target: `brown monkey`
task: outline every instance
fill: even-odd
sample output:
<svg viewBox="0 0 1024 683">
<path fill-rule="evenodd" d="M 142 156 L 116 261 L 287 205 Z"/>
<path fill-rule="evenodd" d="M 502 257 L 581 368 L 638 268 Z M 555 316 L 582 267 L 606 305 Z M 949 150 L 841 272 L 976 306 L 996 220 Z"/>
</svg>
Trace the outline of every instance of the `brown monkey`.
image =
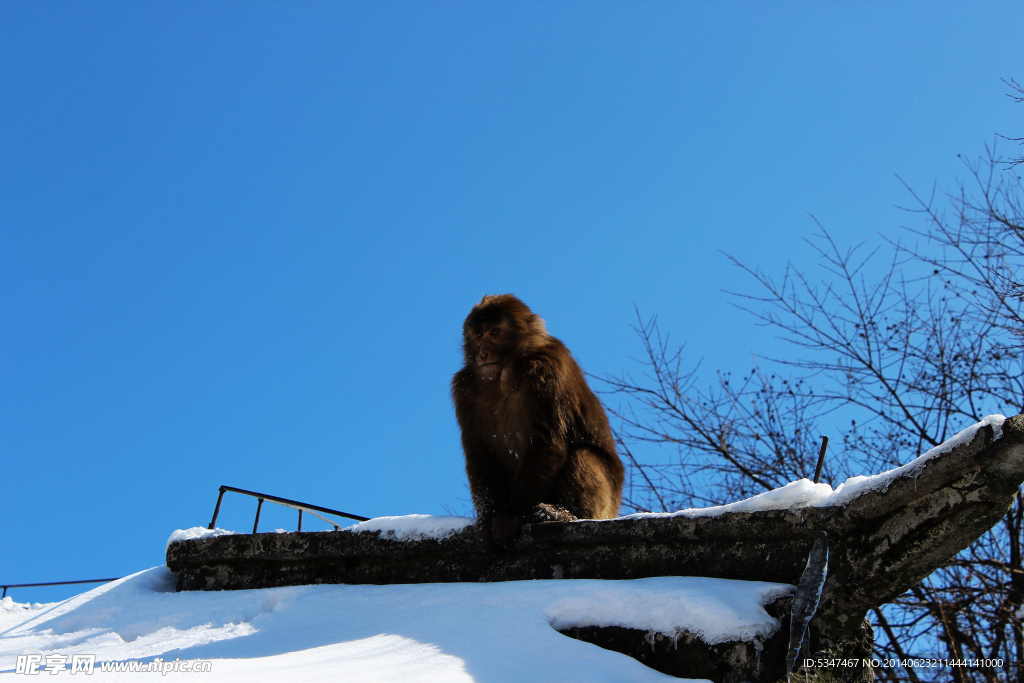
<svg viewBox="0 0 1024 683">
<path fill-rule="evenodd" d="M 469 482 L 477 517 L 477 537 L 483 549 L 508 546 L 524 522 L 569 521 L 579 518 L 600 519 L 617 517 L 623 480 L 623 470 L 605 412 L 588 385 L 580 368 L 562 342 L 548 334 L 543 320 L 513 295 L 485 296 L 469 313 L 463 327 L 464 367 L 453 377 L 451 391 L 461 432 Z"/>
</svg>

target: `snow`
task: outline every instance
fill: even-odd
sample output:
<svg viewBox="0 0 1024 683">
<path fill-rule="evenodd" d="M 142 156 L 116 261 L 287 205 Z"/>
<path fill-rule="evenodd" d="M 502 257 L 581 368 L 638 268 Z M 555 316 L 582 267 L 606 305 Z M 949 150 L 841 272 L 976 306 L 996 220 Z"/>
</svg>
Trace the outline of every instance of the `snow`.
<svg viewBox="0 0 1024 683">
<path fill-rule="evenodd" d="M 167 541 L 167 545 L 179 541 L 192 540 L 204 538 L 211 538 L 226 535 L 235 535 L 236 532 L 218 528 L 211 530 L 204 527 L 194 527 L 184 530 L 177 530 L 172 533 Z"/>
<path fill-rule="evenodd" d="M 476 520 L 472 518 L 453 516 L 435 516 L 419 514 L 379 517 L 350 526 L 345 530 L 357 533 L 380 531 L 382 538 L 389 538 L 397 540 L 415 540 L 434 539 L 441 540 L 461 531 L 467 526 L 473 525 Z"/>
<path fill-rule="evenodd" d="M 174 592 L 176 576 L 164 567 L 154 567 L 56 604 L 18 604 L 10 596 L 0 601 L 0 673 L 14 671 L 18 654 L 96 654 L 98 662 L 125 661 L 211 660 L 216 680 L 229 682 L 346 680 L 359 682 L 546 681 L 599 683 L 603 681 L 678 681 L 646 667 L 631 658 L 558 634 L 557 629 L 587 626 L 621 626 L 676 636 L 685 631 L 710 643 L 768 638 L 780 625 L 762 607 L 794 589 L 789 585 L 691 577 L 663 577 L 626 581 L 579 580 L 397 585 L 322 585 L 219 592 Z M 1005 417 L 993 414 L 906 465 L 877 475 L 851 477 L 837 488 L 803 479 L 745 500 L 711 508 L 631 515 L 626 518 L 717 516 L 724 513 L 841 505 L 868 491 L 883 490 L 897 477 L 919 471 L 928 460 L 972 439 L 980 428 L 991 424 L 998 439 Z M 471 518 L 411 515 L 373 519 L 348 527 L 353 534 L 374 531 L 398 540 L 444 539 L 474 523 Z M 234 534 L 228 530 L 197 528 L 175 531 L 167 542 Z M 137 677 L 136 672 L 106 673 L 105 678 Z M 169 680 L 190 676 L 191 672 L 169 672 Z"/>
<path fill-rule="evenodd" d="M 723 505 L 704 508 L 693 508 L 667 513 L 638 513 L 620 519 L 636 519 L 681 516 L 692 517 L 716 516 L 731 512 L 748 512 L 833 506 L 845 504 L 868 491 L 883 490 L 897 477 L 919 470 L 927 461 L 973 439 L 979 429 L 991 424 L 997 439 L 1001 436 L 1002 423 L 1007 419 L 1001 415 L 991 415 L 963 430 L 950 439 L 923 454 L 906 465 L 876 475 L 851 477 L 834 489 L 827 483 L 814 483 L 805 478 L 789 483 L 782 487 L 739 501 Z M 444 539 L 475 523 L 472 517 L 414 515 L 379 517 L 347 527 L 347 531 L 355 533 L 379 531 L 382 537 L 398 540 Z M 201 527 L 175 531 L 167 542 L 197 538 L 203 538 L 236 533 L 220 529 L 211 531 Z"/>
<path fill-rule="evenodd" d="M 626 581 L 580 580 L 398 585 L 324 585 L 216 592 L 174 592 L 175 575 L 157 566 L 64 601 L 43 605 L 19 605 L 7 597 L 0 606 L 0 672 L 14 671 L 17 654 L 96 654 L 99 661 L 211 660 L 214 680 L 231 682 L 344 680 L 362 682 L 547 681 L 599 683 L 605 681 L 665 682 L 678 680 L 655 671 L 626 656 L 560 635 L 555 628 L 619 625 L 675 635 L 684 630 L 713 643 L 736 638 L 768 637 L 779 625 L 761 606 L 793 590 L 789 585 L 688 577 L 665 577 Z M 136 673 L 105 674 L 104 679 L 130 678 Z M 190 674 L 170 672 L 170 681 Z"/>
<path fill-rule="evenodd" d="M 48 606 L 40 603 L 18 603 L 14 602 L 12 597 L 6 596 L 0 600 L 0 623 L 3 623 L 3 619 L 10 614 L 21 614 L 27 611 L 34 610 L 38 610 Z"/>
<path fill-rule="evenodd" d="M 692 517 L 716 516 L 731 512 L 750 512 L 768 510 L 798 509 L 804 507 L 825 507 L 842 505 L 869 491 L 884 490 L 897 477 L 919 471 L 927 461 L 973 439 L 979 429 L 992 425 L 996 439 L 1001 437 L 1002 424 L 1007 419 L 1001 415 L 991 415 L 960 432 L 948 440 L 924 453 L 906 465 L 874 475 L 851 477 L 834 489 L 827 483 L 814 483 L 805 478 L 789 483 L 782 487 L 739 501 L 723 505 L 704 508 L 692 508 L 669 513 L 641 513 L 625 516 L 624 519 L 637 519 L 681 516 Z"/>
<path fill-rule="evenodd" d="M 572 580 L 570 584 L 585 584 L 578 590 L 554 603 L 544 611 L 555 630 L 586 626 L 620 626 L 652 631 L 672 636 L 684 631 L 697 635 L 706 643 L 713 645 L 733 640 L 767 639 L 777 628 L 777 622 L 763 611 L 762 605 L 794 591 L 791 585 L 694 577 L 660 577 L 628 581 L 604 581 Z"/>
<path fill-rule="evenodd" d="M 442 540 L 475 523 L 475 518 L 451 516 L 435 516 L 419 514 L 401 516 L 385 516 L 358 523 L 343 530 L 358 533 L 380 531 L 382 538 L 406 541 L 430 539 Z M 189 529 L 173 531 L 167 542 L 167 546 L 174 542 L 236 534 L 237 532 L 219 528 L 212 530 L 202 527 L 194 527 Z M 276 533 L 290 533 L 284 529 L 276 529 Z"/>
</svg>

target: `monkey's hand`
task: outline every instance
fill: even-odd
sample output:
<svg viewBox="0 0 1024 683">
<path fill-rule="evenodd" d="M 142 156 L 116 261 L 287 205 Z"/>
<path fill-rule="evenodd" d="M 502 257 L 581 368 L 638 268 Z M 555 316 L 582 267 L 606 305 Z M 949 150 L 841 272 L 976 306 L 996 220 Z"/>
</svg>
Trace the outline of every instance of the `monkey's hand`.
<svg viewBox="0 0 1024 683">
<path fill-rule="evenodd" d="M 552 521 L 565 522 L 576 521 L 578 518 L 563 507 L 546 503 L 537 504 L 525 520 L 530 523 L 539 523 Z"/>
<path fill-rule="evenodd" d="M 493 535 L 494 541 L 500 548 L 507 548 L 512 542 L 518 534 L 524 520 L 521 516 L 509 515 L 502 515 L 495 518 L 493 524 Z"/>
</svg>

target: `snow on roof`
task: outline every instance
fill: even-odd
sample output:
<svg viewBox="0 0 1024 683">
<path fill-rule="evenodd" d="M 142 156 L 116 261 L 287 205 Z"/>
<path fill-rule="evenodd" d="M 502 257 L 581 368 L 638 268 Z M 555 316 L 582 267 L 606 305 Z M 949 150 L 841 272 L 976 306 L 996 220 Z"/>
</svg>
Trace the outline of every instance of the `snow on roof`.
<svg viewBox="0 0 1024 683">
<path fill-rule="evenodd" d="M 539 681 L 675 681 L 626 656 L 559 634 L 556 629 L 592 625 L 616 625 L 676 634 L 683 630 L 702 636 L 709 643 L 768 636 L 780 626 L 761 606 L 793 589 L 788 585 L 686 577 L 667 577 L 625 581 L 580 580 L 398 585 L 321 585 L 218 592 L 174 592 L 175 575 L 158 566 L 64 601 L 45 605 L 19 605 L 6 597 L 0 610 L 0 672 L 14 670 L 17 654 L 96 654 L 99 661 L 212 660 L 212 672 L 218 681 L 342 680 L 364 682 Z"/>
<path fill-rule="evenodd" d="M 185 530 L 180 529 L 173 532 L 168 539 L 167 546 L 174 542 L 207 538 L 211 538 L 226 535 L 234 535 L 238 532 L 218 528 L 211 530 L 204 527 L 193 527 Z"/>
<path fill-rule="evenodd" d="M 918 470 L 927 461 L 973 439 L 980 428 L 991 424 L 997 439 L 1001 436 L 1002 423 L 1007 419 L 1001 415 L 991 415 L 963 430 L 950 439 L 926 452 L 906 465 L 876 475 L 851 477 L 834 489 L 827 483 L 814 483 L 804 478 L 747 499 L 719 506 L 693 508 L 667 513 L 637 513 L 619 519 L 636 519 L 679 516 L 693 517 L 716 516 L 730 512 L 747 512 L 842 505 L 868 491 L 885 489 L 895 477 Z M 462 530 L 476 521 L 472 517 L 413 515 L 379 517 L 347 527 L 346 530 L 356 533 L 379 531 L 382 538 L 405 540 L 444 539 Z M 167 543 L 176 541 L 210 537 L 236 533 L 220 529 L 212 531 L 200 527 L 175 531 Z"/>
<path fill-rule="evenodd" d="M 358 533 L 379 531 L 382 538 L 405 541 L 432 539 L 441 540 L 459 532 L 467 526 L 473 525 L 477 521 L 473 518 L 450 516 L 436 516 L 420 514 L 401 516 L 386 516 L 372 519 L 344 528 L 343 530 Z M 219 528 L 212 530 L 202 527 L 195 527 L 188 529 L 174 531 L 168 539 L 167 546 L 175 542 L 237 534 L 237 532 Z M 276 530 L 280 533 L 285 530 Z"/>
<path fill-rule="evenodd" d="M 262 680 L 441 681 L 675 681 L 625 656 L 563 636 L 555 630 L 581 626 L 622 626 L 674 635 L 686 631 L 710 643 L 768 637 L 779 625 L 762 607 L 793 588 L 788 585 L 690 577 L 664 577 L 625 581 L 581 580 L 435 584 L 302 586 L 243 591 L 174 593 L 175 575 L 158 566 L 59 603 L 23 606 L 6 597 L 0 604 L 0 672 L 14 669 L 16 655 L 30 653 L 96 653 L 100 660 L 213 659 L 217 680 L 251 683 Z M 920 469 L 926 461 L 972 439 L 980 428 L 991 424 L 998 439 L 1005 417 L 993 414 L 902 467 L 871 476 L 850 477 L 837 488 L 803 479 L 748 499 L 721 506 L 668 513 L 644 513 L 626 517 L 713 516 L 725 513 L 841 505 L 868 491 L 885 489 L 894 478 Z M 347 528 L 356 533 L 379 531 L 383 537 L 404 540 L 450 537 L 475 521 L 469 518 L 409 515 L 373 519 Z M 167 542 L 235 533 L 197 528 L 175 531 Z"/>
<path fill-rule="evenodd" d="M 401 516 L 385 516 L 358 523 L 344 529 L 356 533 L 380 531 L 382 538 L 401 540 L 443 539 L 459 532 L 467 526 L 474 524 L 476 520 L 472 518 L 453 516 L 437 516 L 418 514 Z"/>
<path fill-rule="evenodd" d="M 856 476 L 849 478 L 835 489 L 826 483 L 814 483 L 806 478 L 789 483 L 782 487 L 739 501 L 723 505 L 704 508 L 692 508 L 669 513 L 639 513 L 622 517 L 628 519 L 680 516 L 692 517 L 715 516 L 730 512 L 751 512 L 765 510 L 795 509 L 805 507 L 824 507 L 842 505 L 869 491 L 885 489 L 896 477 L 921 469 L 924 463 L 940 454 L 948 452 L 958 445 L 971 441 L 982 427 L 992 425 L 996 439 L 1001 436 L 1002 423 L 1007 419 L 1001 415 L 991 415 L 963 430 L 950 439 L 924 453 L 906 465 L 871 476 Z"/>
</svg>

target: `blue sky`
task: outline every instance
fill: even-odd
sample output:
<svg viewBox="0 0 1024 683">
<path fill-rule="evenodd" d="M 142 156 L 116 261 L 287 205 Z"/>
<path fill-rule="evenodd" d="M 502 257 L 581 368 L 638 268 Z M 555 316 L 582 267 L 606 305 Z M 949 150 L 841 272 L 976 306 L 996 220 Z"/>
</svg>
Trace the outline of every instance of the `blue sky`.
<svg viewBox="0 0 1024 683">
<path fill-rule="evenodd" d="M 514 292 L 537 311 L 592 375 L 636 368 L 635 308 L 653 315 L 708 368 L 745 370 L 753 353 L 778 348 L 776 341 L 730 305 L 724 290 L 750 287 L 721 251 L 769 271 L 812 258 L 802 239 L 814 233 L 813 214 L 844 244 L 876 239 L 916 220 L 896 207 L 910 201 L 896 174 L 921 191 L 956 180 L 959 155 L 977 157 L 996 134 L 1023 135 L 1022 118 L 1000 78 L 1024 78 L 1020 3 L 620 3 L 12 2 L 0 3 L 0 551 L 0 583 L 21 583 L 119 576 L 161 563 L 170 531 L 208 523 L 221 483 L 373 516 L 465 510 L 468 496 L 447 383 L 459 364 L 460 322 L 484 293 Z M 228 494 L 219 524 L 250 530 L 256 502 Z M 20 601 L 63 598 L 82 589 L 28 589 L 11 593 Z M 293 513 L 268 509 L 260 528 L 292 527 Z"/>
</svg>

